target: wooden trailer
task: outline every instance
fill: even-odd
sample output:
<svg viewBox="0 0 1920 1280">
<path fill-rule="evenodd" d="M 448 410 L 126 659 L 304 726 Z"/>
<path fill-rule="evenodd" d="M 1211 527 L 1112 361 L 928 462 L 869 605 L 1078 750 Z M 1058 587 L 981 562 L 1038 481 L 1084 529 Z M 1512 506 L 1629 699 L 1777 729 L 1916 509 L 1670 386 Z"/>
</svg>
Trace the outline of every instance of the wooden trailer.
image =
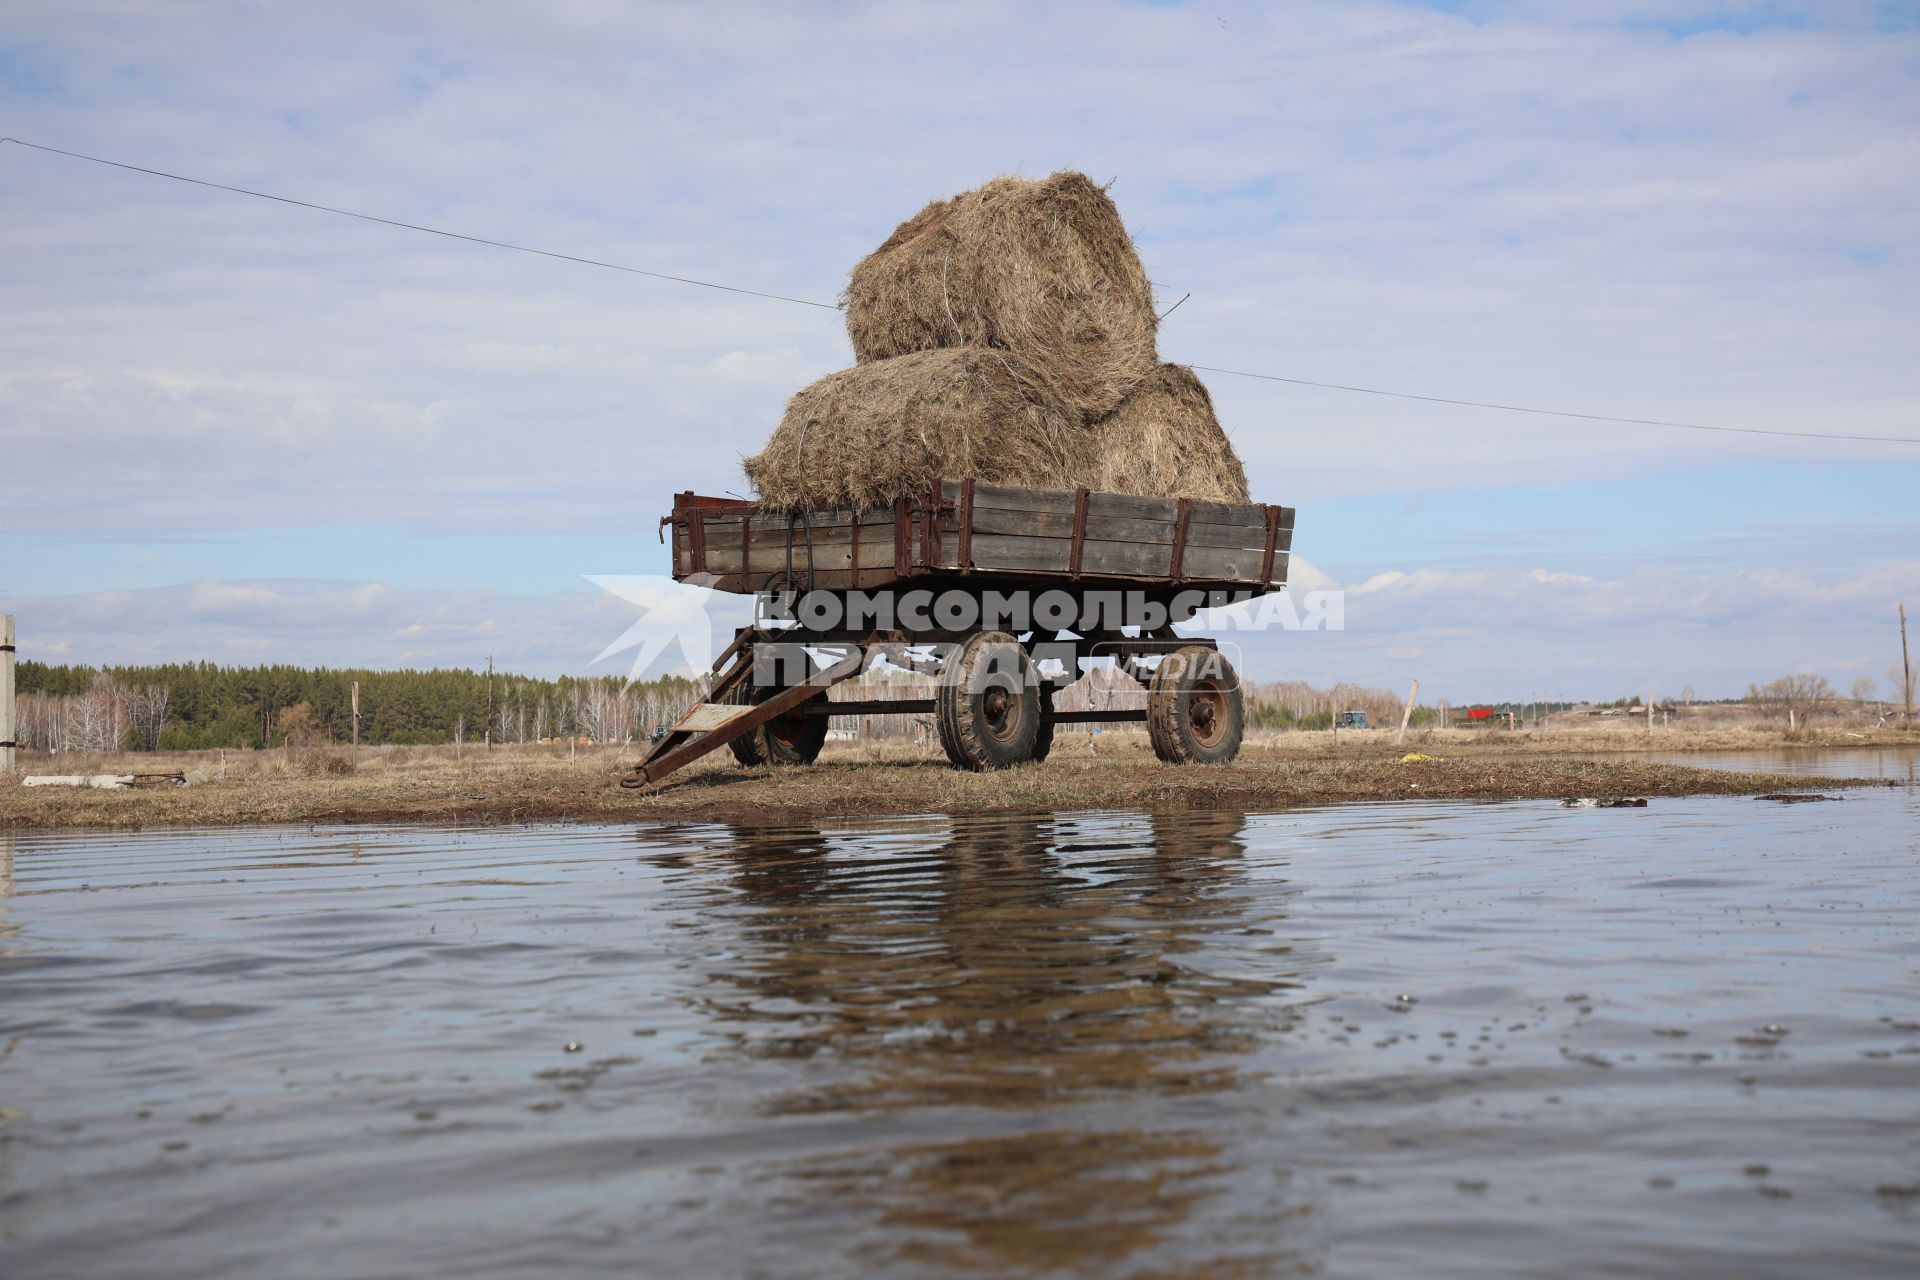
<svg viewBox="0 0 1920 1280">
<path fill-rule="evenodd" d="M 1285 586 L 1295 511 L 1272 504 L 1237 505 L 1092 492 L 1025 489 L 949 480 L 878 510 L 769 511 L 750 501 L 679 494 L 661 526 L 671 543 L 675 579 L 794 605 L 792 617 L 742 628 L 716 661 L 709 695 L 661 738 L 623 786 L 647 786 L 722 745 L 745 764 L 811 762 L 825 741 L 829 717 L 930 712 L 949 759 L 957 766 L 982 771 L 1045 758 L 1060 722 L 1145 721 L 1156 753 L 1169 762 L 1224 763 L 1238 751 L 1244 719 L 1237 674 L 1214 640 L 1178 636 L 1172 628 L 1201 609 L 1245 600 Z M 1083 660 L 1110 658 L 1148 689 L 1145 710 L 1055 711 L 1053 694 L 1079 677 Z M 879 659 L 936 676 L 933 698 L 829 702 L 826 691 Z M 1047 605 L 1015 628 L 988 625 L 1010 598 Z M 891 606 L 876 624 L 875 600 Z"/>
</svg>

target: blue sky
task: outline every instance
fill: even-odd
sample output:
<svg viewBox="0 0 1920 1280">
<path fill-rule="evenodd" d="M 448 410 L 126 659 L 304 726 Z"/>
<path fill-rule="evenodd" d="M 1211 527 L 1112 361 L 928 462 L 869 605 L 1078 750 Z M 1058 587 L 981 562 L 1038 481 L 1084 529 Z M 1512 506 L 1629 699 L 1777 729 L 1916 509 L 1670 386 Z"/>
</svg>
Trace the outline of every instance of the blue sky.
<svg viewBox="0 0 1920 1280">
<path fill-rule="evenodd" d="M 1004 172 L 1076 167 L 1108 180 L 1165 303 L 1192 292 L 1161 333 L 1166 358 L 1333 382 L 1733 426 L 1917 436 L 1920 42 L 1913 4 L 1369 4 L 736 7 L 204 6 L 153 17 L 112 4 L 15 5 L 0 40 L 0 133 L 327 203 L 799 297 L 833 299 L 850 265 L 924 201 Z M 0 606 L 19 615 L 25 653 L 74 662 L 173 658 L 506 665 L 580 671 L 630 617 L 581 575 L 662 571 L 654 523 L 676 489 L 745 491 L 739 471 L 795 388 L 851 361 L 834 314 L 463 245 L 0 147 L 9 305 L 0 318 Z M 1795 669 L 1887 682 L 1895 600 L 1920 608 L 1920 448 L 1697 433 L 1422 404 L 1206 374 L 1259 498 L 1298 506 L 1302 582 L 1352 589 L 1343 634 L 1278 637 L 1249 651 L 1252 676 L 1405 684 L 1460 701 L 1516 693 L 1725 692 Z"/>
</svg>

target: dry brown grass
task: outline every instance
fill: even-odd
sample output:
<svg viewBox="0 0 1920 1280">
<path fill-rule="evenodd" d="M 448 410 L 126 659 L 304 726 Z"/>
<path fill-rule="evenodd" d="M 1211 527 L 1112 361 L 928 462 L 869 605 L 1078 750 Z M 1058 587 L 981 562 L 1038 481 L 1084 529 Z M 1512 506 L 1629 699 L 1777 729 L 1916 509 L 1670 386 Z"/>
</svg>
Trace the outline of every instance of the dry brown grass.
<svg viewBox="0 0 1920 1280">
<path fill-rule="evenodd" d="M 1111 412 L 1155 367 L 1155 318 L 1150 284 L 1118 212 L 1105 190 L 1080 173 L 1061 172 L 1041 181 L 1004 177 L 924 208 L 853 269 L 844 297 L 849 335 L 861 364 L 951 346 L 992 347 L 1020 354 L 1019 376 L 1028 397 L 1080 422 Z"/>
<path fill-rule="evenodd" d="M 722 750 L 677 775 L 655 793 L 618 787 L 639 752 L 597 748 L 570 759 L 566 748 L 366 748 L 338 753 L 354 763 L 351 774 L 309 773 L 296 752 L 228 753 L 226 779 L 199 786 L 128 791 L 85 791 L 0 785 L 0 829 L 207 826 L 329 822 L 700 821 L 759 821 L 896 814 L 1117 809 L 1171 811 L 1199 809 L 1272 810 L 1304 805 L 1407 799 L 1498 799 L 1760 793 L 1818 785 L 1822 789 L 1856 784 L 1842 780 L 1745 774 L 1653 763 L 1609 751 L 1583 735 L 1577 745 L 1502 743 L 1481 735 L 1457 742 L 1431 735 L 1417 745 L 1440 760 L 1405 764 L 1389 733 L 1343 734 L 1336 749 L 1327 734 L 1284 734 L 1252 739 L 1234 765 L 1170 767 L 1154 759 L 1143 734 L 1108 730 L 1096 737 L 1063 731 L 1048 762 L 1000 773 L 972 774 L 949 769 L 937 748 L 834 742 L 816 767 L 742 770 Z M 25 761 L 30 772 L 110 772 L 219 766 L 209 754 L 176 754 Z"/>
<path fill-rule="evenodd" d="M 782 421 L 761 453 L 745 459 L 744 468 L 764 504 L 776 508 L 881 507 L 904 495 L 923 495 L 942 477 L 972 477 L 982 482 L 1072 489 L 1073 462 L 1083 433 L 1079 425 L 1024 398 L 1007 352 L 960 348 L 906 355 L 834 373 L 793 395 Z"/>
<path fill-rule="evenodd" d="M 1234 503 L 1250 501 L 1244 468 L 1215 413 L 1209 392 L 1191 369 L 1177 364 L 1162 364 L 1111 413 L 1094 424 L 1080 441 L 1088 461 L 1078 468 L 1075 484 L 1106 492 Z"/>
</svg>

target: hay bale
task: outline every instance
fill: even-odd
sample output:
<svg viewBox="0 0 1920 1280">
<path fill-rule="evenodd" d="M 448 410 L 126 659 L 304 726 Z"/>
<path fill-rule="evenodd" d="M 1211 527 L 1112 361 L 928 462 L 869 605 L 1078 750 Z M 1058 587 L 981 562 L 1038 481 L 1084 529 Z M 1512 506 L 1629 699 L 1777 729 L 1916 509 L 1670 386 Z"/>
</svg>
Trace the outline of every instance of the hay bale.
<svg viewBox="0 0 1920 1280">
<path fill-rule="evenodd" d="M 835 507 L 875 508 L 898 498 L 923 496 L 936 479 L 973 477 L 981 482 L 1036 487 L 1072 487 L 1070 465 L 1085 429 L 1061 415 L 1025 399 L 1021 372 L 1010 354 L 976 347 L 915 353 L 855 366 L 815 382 L 791 397 L 781 422 L 761 452 L 744 460 L 745 471 L 764 505 L 779 509 Z"/>
<path fill-rule="evenodd" d="M 1029 398 L 1086 421 L 1110 412 L 1154 369 L 1156 324 L 1150 285 L 1112 199 L 1084 175 L 1066 170 L 1042 181 L 1005 177 L 924 208 L 853 269 L 843 300 L 856 359 L 863 363 L 948 347 L 996 347 L 1019 355 L 1021 383 Z"/>
<path fill-rule="evenodd" d="M 1082 438 L 1083 458 L 1075 464 L 1076 484 L 1107 492 L 1237 503 L 1250 501 L 1244 468 L 1213 409 L 1209 391 L 1189 368 L 1175 364 L 1162 364 L 1111 413 L 1091 426 Z"/>
</svg>

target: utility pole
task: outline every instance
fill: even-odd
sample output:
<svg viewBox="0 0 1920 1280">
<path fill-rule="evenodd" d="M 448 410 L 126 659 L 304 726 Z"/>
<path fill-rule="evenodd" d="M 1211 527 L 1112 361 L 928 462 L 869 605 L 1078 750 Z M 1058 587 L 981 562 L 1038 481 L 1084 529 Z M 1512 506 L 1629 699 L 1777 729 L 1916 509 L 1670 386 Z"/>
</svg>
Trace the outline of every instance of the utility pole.
<svg viewBox="0 0 1920 1280">
<path fill-rule="evenodd" d="M 1396 740 L 1397 745 L 1403 745 L 1410 720 L 1411 715 L 1416 703 L 1419 686 L 1419 682 L 1416 678 L 1412 683 L 1408 699 L 1405 706 L 1398 736 Z"/>
<path fill-rule="evenodd" d="M 351 700 L 352 718 L 352 744 L 357 748 L 359 735 L 360 717 L 360 684 L 356 679 L 352 684 Z"/>
<path fill-rule="evenodd" d="M 1907 604 L 1903 603 L 1901 607 L 1901 693 L 1907 694 L 1907 729 L 1914 727 L 1914 665 L 1907 657 Z"/>
<path fill-rule="evenodd" d="M 16 766 L 17 729 L 16 724 L 15 664 L 16 660 L 15 620 L 13 615 L 0 615 L 0 775 L 12 773 Z"/>
<path fill-rule="evenodd" d="M 493 725 L 494 711 L 494 669 L 493 656 L 489 653 L 488 660 L 488 717 L 485 741 L 486 748 L 490 750 L 491 746 L 491 730 Z"/>
</svg>

